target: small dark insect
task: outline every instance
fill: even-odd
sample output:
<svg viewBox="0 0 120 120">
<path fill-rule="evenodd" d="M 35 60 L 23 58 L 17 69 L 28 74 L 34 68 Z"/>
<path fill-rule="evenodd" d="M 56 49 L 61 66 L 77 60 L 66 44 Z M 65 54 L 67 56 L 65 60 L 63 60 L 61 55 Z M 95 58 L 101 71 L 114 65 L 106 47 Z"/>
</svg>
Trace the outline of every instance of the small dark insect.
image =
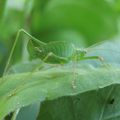
<svg viewBox="0 0 120 120">
<path fill-rule="evenodd" d="M 109 104 L 113 104 L 115 101 L 115 99 L 113 97 L 109 102 Z"/>
</svg>

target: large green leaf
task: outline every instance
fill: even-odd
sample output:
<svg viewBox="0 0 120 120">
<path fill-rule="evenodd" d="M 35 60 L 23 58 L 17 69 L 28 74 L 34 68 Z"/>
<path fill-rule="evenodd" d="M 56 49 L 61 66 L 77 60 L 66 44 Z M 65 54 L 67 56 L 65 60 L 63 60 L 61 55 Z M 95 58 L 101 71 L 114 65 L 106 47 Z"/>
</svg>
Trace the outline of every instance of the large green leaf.
<svg viewBox="0 0 120 120">
<path fill-rule="evenodd" d="M 61 66 L 63 67 L 59 67 L 38 72 L 32 73 L 17 74 L 11 75 L 6 76 L 0 79 L 0 119 L 1 119 L 6 115 L 12 111 L 18 108 L 28 105 L 32 104 L 38 101 L 51 100 L 64 96 L 69 96 L 84 93 L 88 91 L 94 90 L 98 90 L 107 86 L 117 84 L 118 84 L 119 87 L 120 79 L 120 69 L 110 67 L 109 69 L 105 68 L 101 68 L 97 69 L 90 67 L 84 69 L 83 67 L 76 69 L 76 76 L 72 67 L 67 67 Z M 107 97 L 109 94 L 105 95 L 105 99 L 109 99 Z M 101 108 L 105 108 L 103 104 L 101 104 Z M 103 101 L 105 104 L 109 104 L 107 102 Z M 75 86 L 73 83 L 74 79 L 75 81 Z M 111 89 L 112 88 L 108 89 L 111 90 Z"/>
<path fill-rule="evenodd" d="M 43 102 L 41 107 L 39 116 L 37 120 L 65 120 L 63 119 L 68 120 L 119 120 L 120 118 L 120 93 L 118 92 L 120 89 L 120 85 L 112 85 L 110 86 L 105 88 L 98 91 L 91 91 L 80 94 L 76 96 L 68 96 L 56 99 L 57 100 L 47 101 Z"/>
<path fill-rule="evenodd" d="M 26 107 L 21 108 L 17 116 L 16 120 L 28 120 L 26 119 L 32 120 L 36 120 L 37 116 L 39 112 L 40 103 L 35 103 L 28 106 L 24 106 Z M 41 61 L 39 60 L 35 60 L 33 61 L 27 62 L 16 64 L 11 67 L 7 73 L 8 74 L 22 73 L 29 72 L 33 70 L 40 64 L 41 64 Z M 41 65 L 41 69 L 43 68 L 44 70 L 49 68 L 49 66 L 44 67 L 42 66 Z M 10 118 L 10 116 L 7 117 Z"/>
<path fill-rule="evenodd" d="M 43 36 L 46 38 L 46 34 L 52 36 L 53 40 L 55 35 L 56 37 L 56 31 L 65 30 L 79 31 L 80 37 L 81 35 L 88 39 L 89 42 L 92 43 L 96 40 L 102 40 L 112 36 L 117 30 L 117 17 L 116 13 L 113 8 L 113 6 L 109 4 L 110 3 L 103 0 L 102 1 L 98 0 L 51 0 L 50 2 L 49 0 L 42 10 L 42 12 L 40 6 L 38 9 L 37 13 L 35 14 L 36 22 L 39 22 L 40 25 L 36 29 L 38 32 L 38 37 L 40 34 L 40 39 L 42 35 Z M 59 37 L 61 34 L 61 32 L 58 34 L 60 34 Z M 40 33 L 41 31 L 41 35 Z"/>
</svg>

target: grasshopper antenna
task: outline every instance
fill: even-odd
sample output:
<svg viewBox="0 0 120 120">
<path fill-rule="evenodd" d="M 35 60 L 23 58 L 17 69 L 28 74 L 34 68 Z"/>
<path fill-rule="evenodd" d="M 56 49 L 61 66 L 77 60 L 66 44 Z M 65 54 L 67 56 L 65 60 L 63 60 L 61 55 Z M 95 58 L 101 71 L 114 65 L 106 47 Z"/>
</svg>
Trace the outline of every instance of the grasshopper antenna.
<svg viewBox="0 0 120 120">
<path fill-rule="evenodd" d="M 24 33 L 32 39 L 38 42 L 43 45 L 46 45 L 46 43 L 42 42 L 28 33 L 28 32 L 21 28 L 17 33 L 14 43 L 9 56 L 4 70 L 3 75 L 4 76 L 5 75 L 7 71 L 12 57 L 17 43 L 19 39 L 20 34 L 23 32 Z"/>
</svg>

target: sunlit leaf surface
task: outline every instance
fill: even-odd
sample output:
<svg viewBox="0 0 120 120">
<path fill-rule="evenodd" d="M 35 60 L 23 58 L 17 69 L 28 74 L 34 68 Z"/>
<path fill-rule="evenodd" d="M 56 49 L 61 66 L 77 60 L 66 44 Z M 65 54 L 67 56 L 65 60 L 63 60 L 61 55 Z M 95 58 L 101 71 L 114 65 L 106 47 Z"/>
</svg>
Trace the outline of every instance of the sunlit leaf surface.
<svg viewBox="0 0 120 120">
<path fill-rule="evenodd" d="M 10 75 L 6 76 L 0 79 L 0 112 L 0 119 L 1 119 L 10 112 L 18 108 L 34 103 L 38 101 L 51 100 L 64 96 L 68 96 L 75 95 L 83 93 L 94 90 L 99 91 L 99 89 L 103 88 L 110 85 L 118 84 L 119 87 L 120 79 L 120 70 L 114 67 L 114 71 L 111 67 L 109 69 L 105 67 L 106 68 L 102 68 L 96 69 L 91 67 L 85 68 L 87 69 L 82 68 L 82 67 L 75 70 L 75 75 L 73 70 L 69 67 L 65 67 L 61 66 L 63 67 L 58 67 L 56 68 L 38 72 L 32 73 L 33 74 L 29 73 Z M 105 97 L 105 99 L 109 99 L 107 98 L 109 91 Z M 112 87 L 108 90 L 111 91 Z M 87 102 L 89 103 L 91 101 L 90 100 Z M 94 98 L 89 98 L 89 99 L 93 99 Z M 105 104 L 107 104 L 104 100 Z"/>
</svg>

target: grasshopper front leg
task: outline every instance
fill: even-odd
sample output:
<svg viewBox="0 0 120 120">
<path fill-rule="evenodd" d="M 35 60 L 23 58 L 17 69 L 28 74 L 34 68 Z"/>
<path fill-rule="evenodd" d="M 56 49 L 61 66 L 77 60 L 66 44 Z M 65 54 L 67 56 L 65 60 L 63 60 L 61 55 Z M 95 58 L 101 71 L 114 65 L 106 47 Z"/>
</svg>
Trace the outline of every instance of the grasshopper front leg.
<svg viewBox="0 0 120 120">
<path fill-rule="evenodd" d="M 103 58 L 99 56 L 84 56 L 88 53 L 87 52 L 86 50 L 77 49 L 74 47 L 73 46 L 74 51 L 74 55 L 73 53 L 72 59 L 76 62 L 76 61 L 87 60 L 95 60 L 93 59 L 98 60 L 103 63 Z M 76 78 L 75 65 L 74 68 L 74 80 L 72 82 L 72 86 L 74 90 L 76 87 Z"/>
</svg>

